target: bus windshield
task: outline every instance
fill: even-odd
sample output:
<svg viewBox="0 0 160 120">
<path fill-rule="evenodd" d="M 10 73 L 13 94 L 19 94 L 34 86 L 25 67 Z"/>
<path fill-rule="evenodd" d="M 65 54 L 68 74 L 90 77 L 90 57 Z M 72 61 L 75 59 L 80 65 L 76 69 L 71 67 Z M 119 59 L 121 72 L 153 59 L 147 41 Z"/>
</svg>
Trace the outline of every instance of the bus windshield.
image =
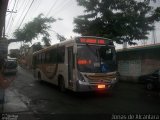
<svg viewBox="0 0 160 120">
<path fill-rule="evenodd" d="M 77 65 L 78 69 L 80 72 L 95 73 L 103 73 L 112 72 L 116 70 L 116 63 L 115 48 L 113 47 L 107 46 L 103 46 L 87 45 L 80 45 L 78 46 L 77 59 Z"/>
</svg>

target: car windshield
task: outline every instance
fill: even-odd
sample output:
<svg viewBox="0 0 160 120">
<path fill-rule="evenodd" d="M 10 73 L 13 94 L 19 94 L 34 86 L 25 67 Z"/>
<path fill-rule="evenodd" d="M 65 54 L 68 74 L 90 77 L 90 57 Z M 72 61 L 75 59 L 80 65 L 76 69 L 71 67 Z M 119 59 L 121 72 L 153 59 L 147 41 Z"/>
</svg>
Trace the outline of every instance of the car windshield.
<svg viewBox="0 0 160 120">
<path fill-rule="evenodd" d="M 116 66 L 115 61 L 115 52 L 114 47 L 107 46 L 103 46 L 87 45 L 79 45 L 78 48 L 77 58 L 77 62 L 78 70 L 82 72 L 91 72 L 96 73 L 107 72 L 105 73 L 109 72 L 114 71 Z"/>
<path fill-rule="evenodd" d="M 17 62 L 13 60 L 8 60 L 8 62 L 7 60 L 5 64 L 4 64 L 6 68 L 16 68 L 17 66 Z"/>
</svg>

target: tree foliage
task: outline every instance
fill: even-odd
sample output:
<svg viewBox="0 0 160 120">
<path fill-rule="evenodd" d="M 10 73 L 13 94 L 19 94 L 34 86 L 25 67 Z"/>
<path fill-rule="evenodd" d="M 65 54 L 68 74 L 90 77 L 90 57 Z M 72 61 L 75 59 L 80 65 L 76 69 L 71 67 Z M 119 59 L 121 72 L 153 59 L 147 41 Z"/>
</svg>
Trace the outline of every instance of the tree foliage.
<svg viewBox="0 0 160 120">
<path fill-rule="evenodd" d="M 50 43 L 51 41 L 48 37 L 44 36 L 42 38 L 43 43 L 44 41 L 45 46 L 50 46 L 51 44 Z"/>
<path fill-rule="evenodd" d="M 64 36 L 57 33 L 56 37 L 57 37 L 58 40 L 60 40 L 60 42 L 67 40 L 66 39 Z"/>
<path fill-rule="evenodd" d="M 33 52 L 37 51 L 42 49 L 42 46 L 40 42 L 36 42 L 38 43 L 33 44 L 32 48 L 33 46 Z"/>
<path fill-rule="evenodd" d="M 134 40 L 138 40 L 147 39 L 148 32 L 154 29 L 154 27 L 153 23 L 160 20 L 160 8 L 153 9 L 149 4 L 151 0 L 144 0 L 143 2 L 139 2 L 135 0 L 77 0 L 77 1 L 79 5 L 84 7 L 85 9 L 85 14 L 77 17 L 74 20 L 75 25 L 74 32 L 89 36 L 97 36 L 106 37 L 114 40 L 118 43 L 128 42 L 130 44 L 135 44 Z"/>
<path fill-rule="evenodd" d="M 42 38 L 42 40 L 45 44 L 50 45 L 50 38 L 49 38 L 50 36 L 48 32 L 48 30 L 52 27 L 48 24 L 55 22 L 57 20 L 51 17 L 48 18 L 43 16 L 43 14 L 41 14 L 39 15 L 31 21 L 26 24 L 25 25 L 22 29 L 16 29 L 16 31 L 14 33 L 15 38 L 19 40 L 23 41 L 27 43 L 28 42 L 32 42 L 33 39 L 38 38 L 39 34 L 40 35 L 44 36 Z"/>
<path fill-rule="evenodd" d="M 20 50 L 18 49 L 11 49 L 10 52 L 9 56 L 12 58 L 18 58 L 20 55 Z"/>
</svg>

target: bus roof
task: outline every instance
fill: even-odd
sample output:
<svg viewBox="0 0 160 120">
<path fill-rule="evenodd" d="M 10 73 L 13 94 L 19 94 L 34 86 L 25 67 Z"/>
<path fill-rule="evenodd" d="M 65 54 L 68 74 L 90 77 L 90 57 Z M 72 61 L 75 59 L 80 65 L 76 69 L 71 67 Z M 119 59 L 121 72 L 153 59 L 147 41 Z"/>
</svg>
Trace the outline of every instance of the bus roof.
<svg viewBox="0 0 160 120">
<path fill-rule="evenodd" d="M 102 39 L 106 40 L 110 40 L 112 39 L 102 37 L 90 36 L 81 36 L 77 38 L 91 38 Z"/>
<path fill-rule="evenodd" d="M 80 38 L 90 38 L 101 39 L 111 41 L 113 40 L 106 38 L 102 37 L 90 36 L 80 36 L 78 37 L 72 38 L 68 40 L 63 41 L 59 43 L 57 43 L 46 48 L 40 50 L 33 53 L 34 54 L 44 51 L 51 49 L 60 45 L 61 46 L 66 45 L 72 43 L 77 43 L 77 40 Z"/>
</svg>

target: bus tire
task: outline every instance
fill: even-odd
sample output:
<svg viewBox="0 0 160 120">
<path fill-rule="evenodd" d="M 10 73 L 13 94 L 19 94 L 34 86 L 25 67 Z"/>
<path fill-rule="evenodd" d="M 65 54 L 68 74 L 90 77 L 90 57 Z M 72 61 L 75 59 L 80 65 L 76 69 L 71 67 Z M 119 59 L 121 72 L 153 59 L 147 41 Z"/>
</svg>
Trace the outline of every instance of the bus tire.
<svg viewBox="0 0 160 120">
<path fill-rule="evenodd" d="M 61 92 L 65 92 L 66 91 L 64 79 L 62 76 L 60 76 L 58 81 L 60 81 L 58 83 L 59 89 Z"/>
</svg>

